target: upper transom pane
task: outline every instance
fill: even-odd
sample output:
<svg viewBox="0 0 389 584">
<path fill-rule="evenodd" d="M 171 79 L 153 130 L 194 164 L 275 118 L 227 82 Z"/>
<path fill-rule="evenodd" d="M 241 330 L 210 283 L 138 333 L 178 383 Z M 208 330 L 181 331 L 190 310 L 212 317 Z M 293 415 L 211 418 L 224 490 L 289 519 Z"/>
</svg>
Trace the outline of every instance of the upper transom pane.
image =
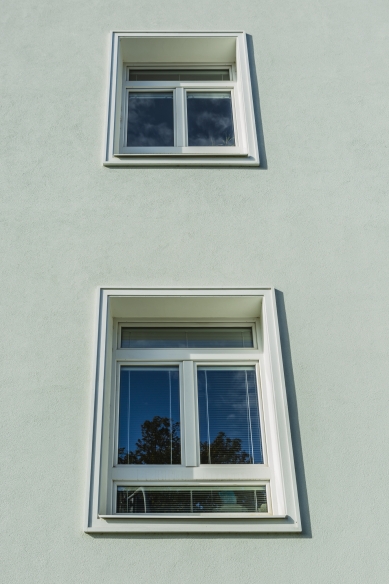
<svg viewBox="0 0 389 584">
<path fill-rule="evenodd" d="M 129 74 L 129 81 L 210 81 L 230 81 L 230 72 L 228 68 L 225 69 L 130 69 Z"/>
<path fill-rule="evenodd" d="M 148 328 L 122 327 L 121 332 L 121 348 L 254 348 L 252 329 L 251 327 L 168 327 Z"/>
</svg>

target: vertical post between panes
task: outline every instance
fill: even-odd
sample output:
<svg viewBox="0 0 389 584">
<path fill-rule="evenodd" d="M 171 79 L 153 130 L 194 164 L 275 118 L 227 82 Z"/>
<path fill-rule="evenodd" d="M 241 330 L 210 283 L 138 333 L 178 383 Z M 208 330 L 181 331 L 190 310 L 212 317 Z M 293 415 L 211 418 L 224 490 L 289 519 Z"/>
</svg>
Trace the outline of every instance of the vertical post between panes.
<svg viewBox="0 0 389 584">
<path fill-rule="evenodd" d="M 185 116 L 185 90 L 182 88 L 177 88 L 175 91 L 175 111 L 176 133 L 176 147 L 183 147 L 186 145 Z"/>
<path fill-rule="evenodd" d="M 198 466 L 197 447 L 196 411 L 195 387 L 194 378 L 194 363 L 191 361 L 183 361 L 183 413 L 185 456 L 184 463 L 186 467 L 193 467 Z"/>
</svg>

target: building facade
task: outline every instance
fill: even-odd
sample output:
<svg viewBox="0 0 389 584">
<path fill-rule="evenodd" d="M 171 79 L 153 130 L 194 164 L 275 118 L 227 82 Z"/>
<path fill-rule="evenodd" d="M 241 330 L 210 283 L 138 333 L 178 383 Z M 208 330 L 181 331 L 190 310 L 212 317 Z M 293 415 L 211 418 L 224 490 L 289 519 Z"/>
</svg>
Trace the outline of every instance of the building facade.
<svg viewBox="0 0 389 584">
<path fill-rule="evenodd" d="M 388 6 L 383 2 L 271 3 L 267 2 L 159 3 L 49 3 L 44 1 L 9 4 L 3 16 L 2 51 L 2 253 L 3 399 L 1 433 L 2 459 L 2 573 L 5 582 L 76 583 L 128 582 L 237 583 L 386 583 L 388 570 L 387 553 L 387 364 L 388 205 L 387 200 L 388 70 L 385 58 L 388 46 Z M 101 290 L 274 290 L 301 525 L 297 532 L 251 532 L 232 529 L 217 533 L 209 525 L 195 531 L 88 532 L 85 526 L 89 497 Z M 247 50 L 256 138 L 252 165 L 155 164 L 107 166 L 107 120 L 110 106 L 112 31 L 208 32 L 247 31 Z"/>
</svg>

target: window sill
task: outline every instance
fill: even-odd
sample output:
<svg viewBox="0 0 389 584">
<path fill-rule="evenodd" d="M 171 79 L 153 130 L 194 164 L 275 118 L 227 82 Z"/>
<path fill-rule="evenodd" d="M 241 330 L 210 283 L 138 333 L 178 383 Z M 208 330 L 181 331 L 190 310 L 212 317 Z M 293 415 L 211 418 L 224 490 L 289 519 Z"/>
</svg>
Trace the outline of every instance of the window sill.
<svg viewBox="0 0 389 584">
<path fill-rule="evenodd" d="M 136 148 L 124 148 L 120 153 L 114 154 L 115 157 L 126 156 L 197 156 L 207 157 L 212 156 L 247 156 L 248 152 L 242 148 L 231 146 L 221 146 L 217 147 L 211 146 L 206 148 L 192 147 L 184 146 L 186 147 L 168 147 L 152 148 L 148 147 Z"/>
<path fill-rule="evenodd" d="M 272 516 L 264 514 L 254 518 L 230 516 L 212 518 L 203 516 L 190 517 L 186 516 L 167 516 L 163 518 L 159 516 L 139 517 L 128 518 L 128 516 L 110 515 L 104 515 L 98 516 L 92 527 L 86 528 L 85 532 L 90 534 L 97 533 L 282 533 L 301 533 L 301 525 L 288 516 Z"/>
<path fill-rule="evenodd" d="M 147 517 L 143 514 L 136 514 L 132 515 L 128 514 L 118 514 L 112 515 L 99 515 L 99 519 L 112 520 L 134 520 L 138 519 L 143 520 L 147 519 L 160 520 L 170 519 L 179 520 L 194 520 L 199 519 L 203 520 L 212 519 L 230 520 L 245 519 L 249 520 L 256 519 L 256 520 L 263 519 L 285 519 L 287 515 L 272 515 L 268 513 L 223 513 L 191 514 L 164 514 L 163 516 L 156 514 L 147 514 Z"/>
<path fill-rule="evenodd" d="M 186 155 L 146 155 L 142 154 L 138 155 L 131 155 L 119 154 L 104 162 L 103 165 L 107 167 L 119 167 L 168 166 L 172 167 L 185 166 L 194 166 L 205 167 L 209 166 L 218 167 L 224 166 L 237 167 L 250 166 L 259 167 L 259 159 L 243 154 L 220 155 L 204 156 L 204 154 L 195 156 L 191 153 Z"/>
</svg>

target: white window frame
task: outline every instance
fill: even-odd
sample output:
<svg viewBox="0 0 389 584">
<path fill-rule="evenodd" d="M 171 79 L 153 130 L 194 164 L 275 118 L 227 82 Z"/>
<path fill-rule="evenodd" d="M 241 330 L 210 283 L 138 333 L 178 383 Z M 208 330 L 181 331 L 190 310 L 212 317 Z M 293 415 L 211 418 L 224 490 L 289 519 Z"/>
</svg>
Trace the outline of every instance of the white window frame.
<svg viewBox="0 0 389 584">
<path fill-rule="evenodd" d="M 124 33 L 113 32 L 112 37 L 112 47 L 108 104 L 107 135 L 104 159 L 105 166 L 179 166 L 183 165 L 216 166 L 259 166 L 259 160 L 247 48 L 247 41 L 245 32 L 189 33 L 154 32 L 142 33 Z M 174 101 L 174 147 L 127 147 L 126 138 L 129 91 L 165 91 L 173 91 Z M 235 146 L 190 147 L 187 143 L 186 93 L 190 91 L 226 91 L 231 92 L 235 141 Z M 168 63 L 128 61 L 128 56 L 123 57 L 121 48 L 128 39 L 152 43 L 159 39 L 168 40 L 180 39 L 197 40 L 203 43 L 225 38 L 233 40 L 236 46 L 233 61 L 220 62 L 222 51 L 213 63 L 210 56 L 206 62 L 178 61 L 180 55 L 175 55 L 172 48 Z M 185 82 L 163 81 L 129 81 L 128 74 L 129 69 L 195 69 L 230 68 L 230 81 L 197 81 Z M 171 62 L 172 57 L 177 62 Z"/>
<path fill-rule="evenodd" d="M 85 531 L 90 532 L 278 532 L 299 532 L 301 528 L 278 329 L 274 289 L 261 289 L 217 290 L 174 290 L 99 289 L 96 378 L 92 412 L 92 431 L 89 487 Z M 180 369 L 180 392 L 182 465 L 117 465 L 117 452 L 118 384 L 120 365 L 178 365 Z M 197 365 L 256 365 L 264 464 L 230 465 L 199 465 L 196 372 Z M 174 515 L 116 515 L 116 488 L 121 485 L 154 486 L 251 486 L 266 485 L 268 513 L 249 513 Z M 120 349 L 120 328 L 129 324 L 134 326 L 251 326 L 255 332 L 253 349 Z"/>
</svg>

